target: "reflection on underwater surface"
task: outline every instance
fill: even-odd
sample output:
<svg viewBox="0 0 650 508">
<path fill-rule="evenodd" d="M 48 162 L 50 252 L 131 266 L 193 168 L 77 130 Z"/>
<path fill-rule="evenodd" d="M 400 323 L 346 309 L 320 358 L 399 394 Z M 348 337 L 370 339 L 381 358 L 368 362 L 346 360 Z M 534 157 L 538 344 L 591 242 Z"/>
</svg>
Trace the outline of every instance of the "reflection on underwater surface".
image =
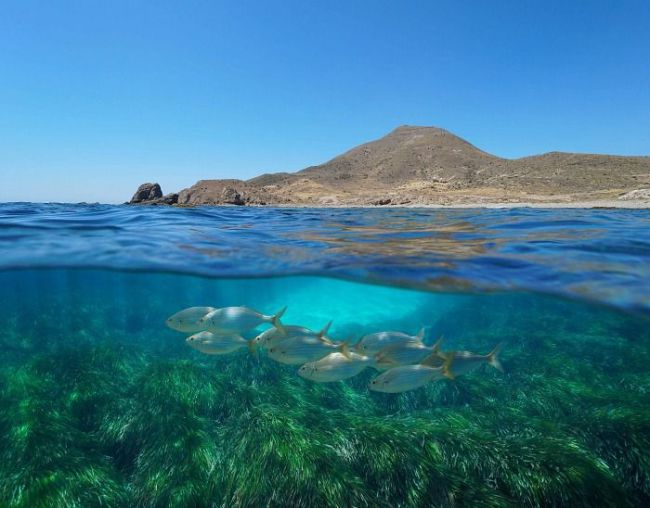
<svg viewBox="0 0 650 508">
<path fill-rule="evenodd" d="M 12 203 L 0 205 L 0 269 L 67 266 L 143 270 L 161 270 L 221 277 L 250 277 L 310 274 L 439 291 L 503 290 L 540 292 L 589 300 L 650 314 L 650 215 L 646 210 L 434 209 L 289 209 L 208 207 L 191 209 L 97 205 L 76 205 Z"/>
<path fill-rule="evenodd" d="M 522 292 L 452 294 L 424 292 L 313 276 L 242 279 L 213 279 L 181 275 L 93 270 L 44 269 L 0 271 L 0 505 L 21 506 L 464 506 L 642 506 L 650 503 L 650 324 L 647 318 L 593 305 Z M 277 364 L 263 355 L 257 360 L 244 350 L 227 356 L 205 356 L 186 346 L 183 335 L 165 327 L 165 319 L 183 307 L 247 305 L 268 314 L 288 305 L 283 322 L 319 329 L 332 318 L 331 337 L 342 340 L 381 330 L 400 330 L 413 335 L 426 325 L 428 345 L 444 334 L 446 347 L 486 353 L 498 342 L 504 342 L 502 357 L 505 373 L 485 368 L 453 381 L 441 380 L 411 392 L 393 395 L 368 391 L 367 384 L 376 373 L 369 369 L 348 381 L 319 385 L 296 376 L 297 367 Z"/>
</svg>

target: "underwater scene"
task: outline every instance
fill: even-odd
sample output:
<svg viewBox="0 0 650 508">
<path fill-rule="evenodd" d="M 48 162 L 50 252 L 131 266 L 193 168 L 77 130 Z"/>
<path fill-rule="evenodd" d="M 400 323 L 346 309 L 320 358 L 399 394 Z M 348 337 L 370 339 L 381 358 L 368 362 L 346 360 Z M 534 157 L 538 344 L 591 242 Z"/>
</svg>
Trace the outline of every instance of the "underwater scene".
<svg viewBox="0 0 650 508">
<path fill-rule="evenodd" d="M 648 506 L 650 497 L 650 215 L 641 210 L 514 210 L 147 208 L 118 206 L 3 204 L 0 213 L 0 506 L 22 507 L 313 506 Z"/>
</svg>

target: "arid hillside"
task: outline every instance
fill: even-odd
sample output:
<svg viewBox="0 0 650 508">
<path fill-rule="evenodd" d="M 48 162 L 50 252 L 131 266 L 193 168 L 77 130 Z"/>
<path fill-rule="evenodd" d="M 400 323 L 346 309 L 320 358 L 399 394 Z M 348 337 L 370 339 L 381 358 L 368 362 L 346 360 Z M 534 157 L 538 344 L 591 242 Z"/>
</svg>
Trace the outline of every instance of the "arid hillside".
<svg viewBox="0 0 650 508">
<path fill-rule="evenodd" d="M 414 205 L 514 203 L 564 203 L 635 198 L 650 199 L 650 157 L 636 157 L 564 153 L 555 152 L 513 160 L 503 159 L 485 152 L 446 130 L 433 127 L 402 126 L 380 139 L 356 147 L 323 164 L 292 173 L 265 174 L 250 180 L 201 180 L 191 187 L 180 191 L 178 197 L 178 205 L 220 204 L 345 206 L 350 205 Z"/>
</svg>

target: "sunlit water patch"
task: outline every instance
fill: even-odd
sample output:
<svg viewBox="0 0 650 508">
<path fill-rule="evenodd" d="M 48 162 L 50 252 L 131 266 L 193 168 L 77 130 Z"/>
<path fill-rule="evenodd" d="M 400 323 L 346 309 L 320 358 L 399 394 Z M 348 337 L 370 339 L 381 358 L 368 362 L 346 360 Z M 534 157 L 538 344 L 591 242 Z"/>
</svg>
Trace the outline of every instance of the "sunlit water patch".
<svg viewBox="0 0 650 508">
<path fill-rule="evenodd" d="M 640 212 L 570 212 L 524 211 L 422 211 L 160 210 L 134 208 L 5 205 L 0 240 L 3 268 L 0 283 L 0 506 L 646 506 L 650 501 L 650 329 L 648 306 L 646 217 Z M 165 319 L 180 309 L 199 305 L 222 306 L 245 305 L 270 315 L 286 305 L 283 322 L 319 329 L 332 320 L 331 339 L 354 342 L 367 333 L 393 329 L 415 334 L 424 327 L 427 346 L 442 337 L 444 349 L 486 353 L 502 342 L 503 373 L 486 365 L 472 373 L 399 394 L 378 393 L 367 388 L 377 372 L 370 368 L 345 381 L 321 384 L 297 376 L 298 366 L 275 363 L 263 349 L 257 357 L 245 349 L 223 356 L 208 356 L 186 346 L 186 335 L 165 327 Z M 244 333 L 253 338 L 263 327 Z"/>
</svg>

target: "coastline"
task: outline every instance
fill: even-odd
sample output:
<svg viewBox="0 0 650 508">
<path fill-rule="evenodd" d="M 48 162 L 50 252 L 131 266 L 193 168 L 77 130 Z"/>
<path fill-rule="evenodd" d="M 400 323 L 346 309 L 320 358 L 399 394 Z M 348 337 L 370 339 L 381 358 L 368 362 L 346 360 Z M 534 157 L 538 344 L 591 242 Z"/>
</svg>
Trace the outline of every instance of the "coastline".
<svg viewBox="0 0 650 508">
<path fill-rule="evenodd" d="M 556 202 L 519 202 L 515 203 L 509 202 L 481 203 L 463 203 L 447 205 L 442 205 L 404 206 L 410 208 L 474 208 L 497 209 L 517 208 L 552 209 L 560 209 L 564 208 L 569 209 L 650 209 L 650 201 L 644 200 L 625 201 L 609 200 L 598 200 L 596 201 Z"/>
<path fill-rule="evenodd" d="M 324 204 L 270 204 L 266 205 L 252 204 L 243 205 L 223 204 L 212 204 L 170 205 L 177 208 L 191 208 L 212 206 L 217 207 L 248 208 L 296 208 L 340 209 L 347 208 L 371 209 L 504 209 L 530 208 L 535 209 L 633 209 L 643 210 L 650 209 L 650 200 L 594 200 L 592 201 L 556 202 L 479 202 L 444 204 L 422 204 L 412 203 L 397 205 Z M 153 206 L 146 203 L 141 203 L 138 205 Z"/>
</svg>

